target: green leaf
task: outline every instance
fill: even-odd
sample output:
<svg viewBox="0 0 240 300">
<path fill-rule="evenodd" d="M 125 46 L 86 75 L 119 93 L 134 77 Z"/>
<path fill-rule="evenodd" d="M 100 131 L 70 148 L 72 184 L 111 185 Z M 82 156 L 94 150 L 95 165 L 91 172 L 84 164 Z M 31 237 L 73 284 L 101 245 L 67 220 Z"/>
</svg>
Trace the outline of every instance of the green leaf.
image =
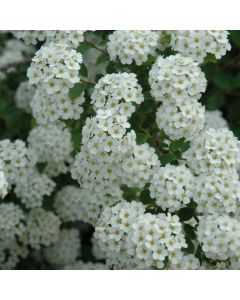
<svg viewBox="0 0 240 300">
<path fill-rule="evenodd" d="M 107 53 L 103 53 L 105 54 L 100 55 L 97 60 L 96 62 L 97 66 L 98 64 L 106 62 L 110 60 L 109 55 Z"/>
<path fill-rule="evenodd" d="M 222 89 L 222 90 L 227 92 L 232 90 L 234 87 L 234 79 L 233 75 L 232 75 L 228 73 L 221 73 L 223 74 L 216 75 L 213 79 L 213 81 L 218 88 Z"/>
<path fill-rule="evenodd" d="M 194 215 L 195 210 L 192 208 L 183 208 L 179 210 L 178 215 L 180 219 L 181 222 L 187 221 L 191 219 Z"/>
<path fill-rule="evenodd" d="M 72 137 L 73 145 L 75 151 L 79 151 L 81 146 L 82 137 L 82 133 L 80 131 L 76 131 L 72 133 Z"/>
<path fill-rule="evenodd" d="M 193 243 L 187 236 L 186 238 L 187 248 L 182 248 L 182 251 L 185 253 L 190 254 L 194 253 L 195 248 Z"/>
<path fill-rule="evenodd" d="M 213 63 L 217 63 L 218 60 L 216 58 L 214 54 L 210 53 L 208 53 L 206 57 L 204 59 L 204 63 L 209 63 L 209 62 Z"/>
<path fill-rule="evenodd" d="M 240 31 L 238 30 L 231 30 L 230 33 L 230 38 L 240 49 Z"/>
<path fill-rule="evenodd" d="M 223 105 L 225 101 L 224 97 L 223 95 L 215 94 L 217 95 L 213 95 L 208 97 L 203 100 L 205 101 L 203 101 L 208 111 L 209 110 L 213 110 L 220 109 Z"/>
<path fill-rule="evenodd" d="M 170 152 L 165 154 L 164 154 L 159 157 L 162 164 L 165 165 L 175 160 L 176 158 L 175 154 Z"/>
<path fill-rule="evenodd" d="M 81 68 L 79 71 L 79 75 L 84 77 L 88 77 L 88 72 L 87 68 L 85 64 L 83 64 L 82 63 Z"/>
<path fill-rule="evenodd" d="M 146 189 L 142 191 L 139 198 L 140 198 L 140 201 L 144 204 L 149 204 L 153 202 L 155 202 L 153 201 L 155 200 L 150 197 L 150 193 L 149 189 Z"/>
<path fill-rule="evenodd" d="M 136 141 L 138 145 L 139 143 L 139 145 L 144 143 L 147 142 L 148 138 L 148 135 L 144 133 L 140 132 L 137 132 L 136 135 Z"/>
<path fill-rule="evenodd" d="M 196 239 L 196 235 L 194 227 L 188 224 L 184 224 L 184 230 L 188 238 L 189 237 L 191 239 Z"/>
<path fill-rule="evenodd" d="M 81 53 L 84 54 L 88 49 L 92 48 L 90 44 L 86 42 L 83 42 L 77 47 L 76 51 Z"/>
<path fill-rule="evenodd" d="M 76 83 L 69 91 L 69 97 L 72 98 L 76 98 L 80 96 L 85 89 L 86 87 L 85 83 Z"/>
<path fill-rule="evenodd" d="M 184 138 L 180 138 L 182 139 L 172 141 L 170 145 L 170 149 L 173 153 L 174 152 L 181 150 L 182 145 L 183 147 L 184 142 Z"/>
</svg>

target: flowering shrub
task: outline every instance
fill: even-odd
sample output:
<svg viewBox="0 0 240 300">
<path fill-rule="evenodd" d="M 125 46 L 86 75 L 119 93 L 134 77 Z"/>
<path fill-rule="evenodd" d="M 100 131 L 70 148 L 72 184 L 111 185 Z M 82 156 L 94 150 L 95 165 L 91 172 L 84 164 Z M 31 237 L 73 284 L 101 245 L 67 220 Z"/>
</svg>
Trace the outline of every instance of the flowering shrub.
<svg viewBox="0 0 240 300">
<path fill-rule="evenodd" d="M 0 122 L 1 126 L 0 157 L 0 269 L 138 269 L 240 269 L 240 106 L 239 102 L 240 72 L 240 33 L 220 30 L 190 31 L 162 30 L 70 31 L 5 31 L 0 34 Z"/>
</svg>

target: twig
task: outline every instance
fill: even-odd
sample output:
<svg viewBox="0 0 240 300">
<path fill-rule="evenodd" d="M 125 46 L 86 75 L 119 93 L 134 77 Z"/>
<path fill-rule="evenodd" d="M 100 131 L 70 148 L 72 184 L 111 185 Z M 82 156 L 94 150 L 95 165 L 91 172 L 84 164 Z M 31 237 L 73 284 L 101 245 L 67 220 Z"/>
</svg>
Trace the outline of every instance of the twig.
<svg viewBox="0 0 240 300">
<path fill-rule="evenodd" d="M 89 80 L 85 80 L 81 79 L 79 80 L 84 83 L 89 84 L 95 85 L 96 83 Z"/>
<path fill-rule="evenodd" d="M 107 51 L 104 50 L 100 48 L 93 43 L 89 41 L 85 40 L 85 42 L 86 42 L 94 48 L 105 54 L 107 54 Z"/>
</svg>

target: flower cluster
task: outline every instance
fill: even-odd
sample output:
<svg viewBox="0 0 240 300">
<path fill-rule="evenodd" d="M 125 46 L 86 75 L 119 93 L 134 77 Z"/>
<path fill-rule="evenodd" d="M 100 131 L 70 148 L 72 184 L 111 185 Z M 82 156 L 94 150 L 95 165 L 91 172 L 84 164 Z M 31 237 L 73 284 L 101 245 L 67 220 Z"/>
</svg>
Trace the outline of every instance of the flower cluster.
<svg viewBox="0 0 240 300">
<path fill-rule="evenodd" d="M 84 31 L 80 30 L 65 31 L 61 30 L 19 30 L 17 31 L 12 31 L 13 34 L 16 38 L 21 39 L 27 44 L 30 44 L 35 45 L 39 42 L 45 42 L 43 41 L 50 42 L 56 42 L 71 45 L 69 46 L 77 47 L 84 39 Z"/>
<path fill-rule="evenodd" d="M 59 118 L 68 119 L 73 118 L 77 120 L 82 112 L 81 104 L 84 102 L 83 96 L 76 99 L 72 99 L 68 96 L 69 90 L 76 83 L 80 82 L 79 74 L 78 73 L 81 67 L 82 59 L 82 55 L 75 50 L 70 48 L 67 44 L 51 43 L 41 47 L 36 53 L 27 72 L 29 79 L 29 83 L 35 85 L 37 88 L 37 92 L 32 104 L 33 113 L 39 122 L 45 124 L 50 121 L 54 121 Z"/>
<path fill-rule="evenodd" d="M 64 267 L 64 270 L 106 270 L 108 269 L 106 265 L 102 263 L 97 263 L 87 262 L 85 263 L 81 260 L 80 260 L 75 263 Z"/>
<path fill-rule="evenodd" d="M 58 191 L 55 197 L 54 202 L 54 206 L 57 213 L 64 222 L 71 222 L 78 221 L 81 219 L 82 215 L 81 207 L 83 202 L 85 201 L 84 192 L 84 191 L 79 188 L 75 186 L 66 186 L 59 191 Z"/>
<path fill-rule="evenodd" d="M 99 224 L 97 225 L 95 235 L 99 242 L 101 249 L 106 253 L 106 257 L 112 261 L 116 258 L 119 264 L 120 253 L 124 251 L 127 256 L 140 266 L 144 266 L 148 268 L 163 268 L 167 257 L 171 262 L 176 263 L 181 255 L 181 248 L 186 246 L 185 240 L 182 231 L 182 225 L 179 221 L 179 217 L 163 214 L 153 215 L 145 212 L 144 206 L 141 203 L 133 202 L 130 203 L 122 202 L 111 208 L 106 208 L 103 212 L 100 218 Z"/>
<path fill-rule="evenodd" d="M 144 100 L 141 86 L 139 85 L 135 74 L 131 73 L 121 73 L 117 74 L 108 74 L 99 80 L 94 89 L 92 96 L 91 96 L 93 105 L 97 112 L 98 126 L 102 130 L 107 132 L 114 138 L 119 139 L 126 133 L 126 129 L 130 127 L 128 120 L 131 116 L 135 109 L 135 104 L 141 104 Z"/>
<path fill-rule="evenodd" d="M 214 174 L 202 174 L 196 178 L 195 182 L 194 195 L 194 201 L 198 204 L 197 209 L 200 213 L 220 215 L 237 211 L 237 207 L 240 203 L 240 183 L 238 174 L 236 173 L 229 174 L 225 177 L 217 176 Z"/>
<path fill-rule="evenodd" d="M 207 174 L 209 173 L 228 175 L 233 172 L 239 167 L 240 157 L 240 150 L 239 143 L 240 143 L 230 130 L 225 128 L 221 129 L 214 129 L 212 128 L 204 132 L 191 142 L 190 147 L 187 151 L 183 153 L 183 157 L 186 159 L 189 166 L 196 174 L 206 173 Z"/>
<path fill-rule="evenodd" d="M 30 148 L 34 150 L 38 157 L 38 161 L 42 163 L 52 164 L 53 162 L 57 164 L 58 163 L 71 163 L 71 153 L 73 148 L 70 130 L 68 128 L 64 128 L 64 124 L 59 122 L 55 124 L 41 125 L 33 128 L 30 132 L 28 137 L 28 141 Z"/>
<path fill-rule="evenodd" d="M 2 169 L 1 165 L 0 163 L 0 197 L 3 198 L 5 197 L 8 192 L 8 183 L 7 181 L 4 173 L 1 169 Z"/>
<path fill-rule="evenodd" d="M 193 195 L 194 185 L 194 176 L 192 175 L 190 170 L 183 165 L 175 166 L 168 164 L 164 167 L 161 167 L 154 173 L 152 181 L 149 188 L 151 197 L 156 200 L 157 205 L 159 205 L 162 209 L 166 210 L 167 209 L 171 212 L 176 211 L 183 207 L 190 202 Z"/>
<path fill-rule="evenodd" d="M 202 63 L 207 54 L 212 54 L 218 59 L 225 55 L 227 51 L 231 50 L 231 46 L 228 40 L 228 31 L 222 30 L 180 30 L 176 31 L 171 31 L 171 46 L 173 50 L 178 52 L 185 56 L 193 58 L 196 62 Z"/>
<path fill-rule="evenodd" d="M 226 215 L 218 216 L 219 217 L 209 215 L 200 220 L 198 230 L 198 239 L 201 244 L 202 242 L 202 248 L 205 253 L 206 257 L 216 260 L 225 260 L 229 258 L 236 257 L 240 257 L 240 223 L 236 220 Z"/>
<path fill-rule="evenodd" d="M 56 243 L 49 247 L 44 250 L 44 255 L 48 263 L 49 263 L 54 267 L 62 267 L 66 266 L 70 264 L 74 264 L 79 256 L 80 256 L 80 240 L 79 231 L 76 229 L 62 229 L 60 232 L 58 241 Z"/>
<path fill-rule="evenodd" d="M 31 102 L 35 93 L 35 89 L 33 86 L 29 85 L 29 82 L 27 81 L 23 81 L 25 82 L 21 82 L 16 92 L 15 97 L 16 106 L 22 109 L 28 113 L 31 113 Z"/>
<path fill-rule="evenodd" d="M 167 103 L 162 104 L 157 111 L 156 116 L 156 121 L 159 129 L 162 129 L 167 134 L 169 138 L 173 140 L 177 140 L 184 137 L 186 140 L 190 140 L 194 139 L 204 127 L 205 121 L 205 108 L 195 99 L 189 99 L 191 98 L 179 101 L 175 104 Z"/>
<path fill-rule="evenodd" d="M 30 208 L 41 207 L 43 202 L 44 196 L 50 196 L 56 186 L 55 182 L 48 177 L 48 176 L 44 174 L 40 174 L 36 171 L 27 178 L 26 182 L 18 184 L 16 186 L 14 191 L 16 195 L 26 207 L 26 208 Z"/>
<path fill-rule="evenodd" d="M 42 246 L 49 246 L 57 241 L 59 237 L 60 227 L 60 219 L 53 212 L 44 210 L 43 208 L 32 208 L 27 215 L 26 219 L 27 235 L 27 240 L 29 245 L 33 248 L 38 250 Z"/>
<path fill-rule="evenodd" d="M 201 70 L 197 63 L 188 57 L 184 57 L 179 54 L 175 55 L 172 55 L 165 58 L 160 55 L 153 65 L 149 73 L 149 83 L 151 87 L 151 93 L 154 98 L 158 101 L 169 103 L 175 103 L 176 100 L 181 100 L 191 98 L 199 99 L 206 89 L 207 82 L 204 74 Z"/>
<path fill-rule="evenodd" d="M 142 31 L 140 30 L 115 30 L 109 37 L 109 41 L 107 45 L 109 55 L 111 60 L 116 60 L 118 57 L 122 64 L 130 64 L 134 62 L 139 65 L 147 61 L 149 55 L 154 55 L 157 47 L 158 41 L 158 35 L 156 32 L 149 30 Z"/>
<path fill-rule="evenodd" d="M 217 129 L 222 128 L 227 128 L 229 127 L 227 121 L 223 118 L 222 113 L 221 111 L 217 110 L 213 111 L 205 111 L 205 125 L 204 130 L 207 130 L 211 128 Z"/>
<path fill-rule="evenodd" d="M 21 183 L 24 183 L 31 174 L 37 161 L 37 157 L 35 153 L 32 149 L 27 148 L 25 143 L 20 140 L 16 140 L 14 143 L 7 139 L 0 141 L 0 159 L 2 162 L 2 169 L 5 175 L 9 185 Z"/>
</svg>

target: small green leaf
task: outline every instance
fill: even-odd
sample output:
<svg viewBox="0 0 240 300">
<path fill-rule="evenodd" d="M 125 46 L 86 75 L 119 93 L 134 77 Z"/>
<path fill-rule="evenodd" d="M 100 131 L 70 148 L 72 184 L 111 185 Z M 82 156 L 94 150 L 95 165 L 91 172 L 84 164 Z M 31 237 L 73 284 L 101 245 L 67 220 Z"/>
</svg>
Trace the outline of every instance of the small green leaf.
<svg viewBox="0 0 240 300">
<path fill-rule="evenodd" d="M 160 160 L 163 165 L 165 165 L 175 160 L 176 158 L 175 154 L 170 152 L 165 154 L 164 154 L 160 156 Z"/>
<path fill-rule="evenodd" d="M 181 222 L 183 222 L 191 219 L 194 215 L 195 210 L 192 208 L 183 208 L 179 210 L 178 215 L 180 219 Z"/>
<path fill-rule="evenodd" d="M 107 53 L 103 53 L 105 54 L 100 55 L 97 60 L 96 62 L 97 66 L 98 64 L 106 62 L 110 60 L 109 55 Z"/>
<path fill-rule="evenodd" d="M 192 227 L 192 226 L 188 224 L 184 224 L 184 230 L 187 236 L 191 239 L 196 239 L 196 235 L 194 227 Z"/>
<path fill-rule="evenodd" d="M 137 144 L 140 144 L 138 145 L 145 143 L 148 139 L 148 135 L 144 133 L 138 132 L 136 134 L 136 140 Z"/>
<path fill-rule="evenodd" d="M 88 49 L 92 48 L 90 44 L 86 42 L 83 42 L 77 47 L 76 51 L 81 53 L 84 54 Z"/>
<path fill-rule="evenodd" d="M 146 189 L 142 191 L 139 198 L 140 198 L 140 201 L 144 204 L 149 204 L 153 202 L 155 202 L 153 201 L 155 200 L 150 197 L 150 193 L 149 189 Z"/>
<path fill-rule="evenodd" d="M 83 64 L 82 63 L 81 68 L 79 71 L 79 75 L 83 76 L 84 77 L 88 77 L 88 72 L 87 68 L 85 64 Z"/>
<path fill-rule="evenodd" d="M 210 53 L 208 53 L 206 57 L 204 59 L 204 63 L 209 63 L 209 62 L 213 63 L 217 63 L 217 59 L 214 54 Z"/>
<path fill-rule="evenodd" d="M 81 132 L 80 131 L 76 131 L 72 133 L 72 137 L 73 145 L 75 151 L 79 151 L 81 146 L 82 136 Z"/>
<path fill-rule="evenodd" d="M 69 97 L 72 98 L 76 98 L 80 96 L 85 89 L 86 87 L 85 83 L 76 83 L 69 91 Z"/>
<path fill-rule="evenodd" d="M 174 152 L 181 150 L 181 148 L 184 143 L 184 138 L 180 138 L 182 139 L 172 141 L 170 145 L 170 149 L 173 153 Z"/>
<path fill-rule="evenodd" d="M 225 73 L 217 75 L 213 78 L 213 81 L 218 88 L 222 89 L 222 90 L 227 92 L 232 90 L 234 87 L 234 79 L 233 75 L 232 75 L 228 73 Z"/>
</svg>

